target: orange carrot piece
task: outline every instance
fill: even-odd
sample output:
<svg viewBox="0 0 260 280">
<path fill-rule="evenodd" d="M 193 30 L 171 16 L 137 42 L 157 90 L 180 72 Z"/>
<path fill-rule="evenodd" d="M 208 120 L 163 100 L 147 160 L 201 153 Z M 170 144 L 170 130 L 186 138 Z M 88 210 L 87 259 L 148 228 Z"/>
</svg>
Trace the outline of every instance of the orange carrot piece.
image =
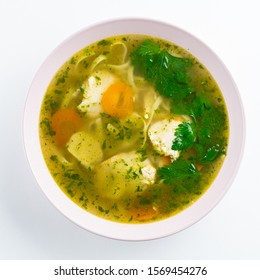
<svg viewBox="0 0 260 280">
<path fill-rule="evenodd" d="M 55 133 L 54 139 L 57 144 L 62 146 L 66 144 L 73 133 L 74 133 L 79 130 L 82 124 L 82 120 L 78 113 L 75 110 L 66 108 L 65 109 L 61 109 L 59 110 L 53 115 L 52 120 L 52 128 Z"/>
<path fill-rule="evenodd" d="M 202 170 L 203 166 L 203 165 L 197 162 L 195 165 L 198 171 Z"/>
<path fill-rule="evenodd" d="M 101 102 L 104 112 L 110 115 L 115 117 L 124 118 L 131 114 L 133 111 L 133 92 L 131 88 L 127 85 L 122 82 L 119 82 L 112 84 L 103 94 Z"/>
<path fill-rule="evenodd" d="M 162 161 L 164 165 L 169 165 L 171 162 L 171 160 L 170 156 L 164 156 L 163 158 L 162 156 Z"/>
<path fill-rule="evenodd" d="M 149 205 L 145 207 L 135 207 L 130 210 L 131 212 L 131 214 L 134 220 L 139 221 L 148 221 L 154 218 L 159 214 L 158 210 L 154 209 L 152 205 Z"/>
</svg>

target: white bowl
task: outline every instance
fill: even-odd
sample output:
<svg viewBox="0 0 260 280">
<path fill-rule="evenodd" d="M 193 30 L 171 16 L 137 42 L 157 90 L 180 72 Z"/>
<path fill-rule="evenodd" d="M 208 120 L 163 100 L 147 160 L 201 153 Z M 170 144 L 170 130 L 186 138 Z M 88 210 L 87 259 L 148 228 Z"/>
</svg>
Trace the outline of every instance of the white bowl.
<svg viewBox="0 0 260 280">
<path fill-rule="evenodd" d="M 238 90 L 230 74 L 225 66 L 212 50 L 197 38 L 183 30 L 171 25 L 156 21 L 144 19 L 123 19 L 121 20 L 109 21 L 86 28 L 76 33 L 66 40 L 52 52 L 39 69 L 31 85 L 25 107 L 24 118 L 24 142 L 28 160 L 34 175 L 44 193 L 57 209 L 73 222 L 85 229 L 97 234 L 116 239 L 127 240 L 146 240 L 158 238 L 173 234 L 190 226 L 198 221 L 213 209 L 230 187 L 239 166 L 243 152 L 245 135 L 245 124 L 244 113 Z M 83 210 L 69 199 L 56 184 L 49 172 L 44 160 L 41 150 L 38 133 L 39 127 L 39 113 L 44 94 L 50 81 L 62 64 L 76 52 L 86 46 L 107 37 L 121 34 L 145 34 L 162 38 L 172 42 L 188 50 L 204 64 L 216 80 L 224 96 L 228 110 L 230 129 L 230 135 L 227 156 L 217 177 L 206 193 L 195 203 L 177 215 L 161 221 L 147 224 L 126 224 L 113 222 L 99 218 Z"/>
</svg>

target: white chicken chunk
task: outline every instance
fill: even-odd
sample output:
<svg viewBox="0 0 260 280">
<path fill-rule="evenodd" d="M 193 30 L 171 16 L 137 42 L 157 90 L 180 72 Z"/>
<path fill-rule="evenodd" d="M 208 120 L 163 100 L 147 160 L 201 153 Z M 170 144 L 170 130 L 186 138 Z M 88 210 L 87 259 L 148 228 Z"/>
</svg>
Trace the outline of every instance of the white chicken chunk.
<svg viewBox="0 0 260 280">
<path fill-rule="evenodd" d="M 111 85 L 117 81 L 117 77 L 114 75 L 106 71 L 96 71 L 94 75 L 90 76 L 87 81 L 82 87 L 84 88 L 84 93 L 82 102 L 78 105 L 78 109 L 82 112 L 86 112 L 89 117 L 93 118 L 97 118 L 102 110 L 101 102 L 103 94 Z"/>
<path fill-rule="evenodd" d="M 156 170 L 152 165 L 148 159 L 142 161 L 140 154 L 133 152 L 126 152 L 114 156 L 108 159 L 97 166 L 96 167 L 96 173 L 94 179 L 94 183 L 97 187 L 102 195 L 108 198 L 117 199 L 125 193 L 132 195 L 136 193 L 144 191 L 149 185 L 153 184 L 155 180 Z"/>
<path fill-rule="evenodd" d="M 152 144 L 154 148 L 160 155 L 165 156 L 170 156 L 172 162 L 173 161 L 175 160 L 179 157 L 180 153 L 179 151 L 172 150 L 172 145 L 175 138 L 175 131 L 181 122 L 182 121 L 171 119 L 165 119 L 154 123 L 150 126 L 148 131 L 148 135 Z"/>
</svg>

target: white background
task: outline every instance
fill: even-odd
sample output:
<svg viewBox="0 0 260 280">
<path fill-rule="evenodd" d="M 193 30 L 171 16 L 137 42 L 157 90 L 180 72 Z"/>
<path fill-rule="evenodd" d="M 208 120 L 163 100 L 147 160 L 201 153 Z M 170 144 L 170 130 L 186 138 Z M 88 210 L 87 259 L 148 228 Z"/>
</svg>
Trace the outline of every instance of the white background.
<svg viewBox="0 0 260 280">
<path fill-rule="evenodd" d="M 215 259 L 260 259 L 260 150 L 259 146 L 260 84 L 260 8 L 255 0 L 239 1 L 217 0 L 131 0 L 127 1 L 119 0 L 76 0 L 72 1 L 62 0 L 47 0 L 43 1 L 27 0 L 0 0 L 0 165 L 0 259 Z M 89 233 L 70 222 L 51 205 L 38 186 L 29 168 L 23 146 L 22 131 L 23 110 L 28 90 L 34 75 L 43 61 L 56 46 L 73 33 L 89 25 L 105 20 L 124 17 L 142 17 L 160 20 L 176 25 L 192 33 L 203 41 L 217 53 L 230 71 L 239 89 L 245 109 L 247 124 L 247 135 L 245 152 L 241 166 L 232 187 L 224 198 L 210 214 L 193 226 L 175 235 L 158 240 L 142 242 L 128 242 L 112 240 Z"/>
</svg>

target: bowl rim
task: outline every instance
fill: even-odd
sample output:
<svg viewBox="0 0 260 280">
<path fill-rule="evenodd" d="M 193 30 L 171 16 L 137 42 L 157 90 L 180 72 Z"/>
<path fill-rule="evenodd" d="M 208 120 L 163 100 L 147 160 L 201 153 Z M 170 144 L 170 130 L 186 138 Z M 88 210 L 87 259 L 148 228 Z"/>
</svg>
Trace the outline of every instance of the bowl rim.
<svg viewBox="0 0 260 280">
<path fill-rule="evenodd" d="M 172 24 L 157 20 L 144 18 L 120 18 L 122 19 L 108 20 L 90 25 L 74 33 L 66 39 L 53 50 L 38 69 L 29 89 L 24 108 L 23 123 L 23 138 L 25 153 L 31 170 L 39 186 L 50 202 L 67 218 L 82 228 L 99 235 L 118 240 L 141 241 L 165 237 L 176 233 L 189 227 L 200 220 L 210 212 L 222 199 L 231 186 L 238 171 L 244 152 L 246 130 L 245 123 L 245 116 L 242 101 L 237 87 L 229 71 L 220 58 L 203 42 L 192 34 Z M 39 137 L 35 137 L 36 130 L 38 135 L 39 105 L 42 100 L 49 82 L 61 65 L 78 50 L 84 47 L 77 48 L 85 42 L 84 36 L 89 35 L 94 42 L 110 36 L 131 33 L 127 32 L 119 33 L 123 30 L 138 30 L 130 34 L 142 34 L 146 30 L 145 34 L 165 39 L 183 47 L 200 60 L 209 70 L 219 85 L 227 104 L 230 126 L 229 146 L 227 156 L 217 177 L 206 192 L 195 203 L 176 215 L 160 221 L 142 224 L 127 224 L 114 222 L 97 217 L 82 209 L 70 200 L 57 185 L 46 167 L 40 148 Z M 166 33 L 172 31 L 179 40 L 171 40 L 173 35 Z M 224 93 L 228 91 L 233 93 L 235 99 Z M 36 91 L 41 91 L 41 98 L 34 95 Z M 115 28 L 118 31 L 113 33 L 111 28 Z M 223 188 L 217 189 L 218 183 Z M 92 33 L 99 31 L 98 36 Z M 223 71 L 221 75 L 216 69 Z M 220 76 L 216 80 L 216 72 Z M 211 59 L 205 62 L 205 57 Z M 104 37 L 103 34 L 112 34 Z M 229 169 L 230 174 L 224 171 Z M 201 48 L 205 53 L 201 54 Z M 182 39 L 184 44 L 179 43 Z M 45 84 L 45 89 L 41 86 Z"/>
</svg>

